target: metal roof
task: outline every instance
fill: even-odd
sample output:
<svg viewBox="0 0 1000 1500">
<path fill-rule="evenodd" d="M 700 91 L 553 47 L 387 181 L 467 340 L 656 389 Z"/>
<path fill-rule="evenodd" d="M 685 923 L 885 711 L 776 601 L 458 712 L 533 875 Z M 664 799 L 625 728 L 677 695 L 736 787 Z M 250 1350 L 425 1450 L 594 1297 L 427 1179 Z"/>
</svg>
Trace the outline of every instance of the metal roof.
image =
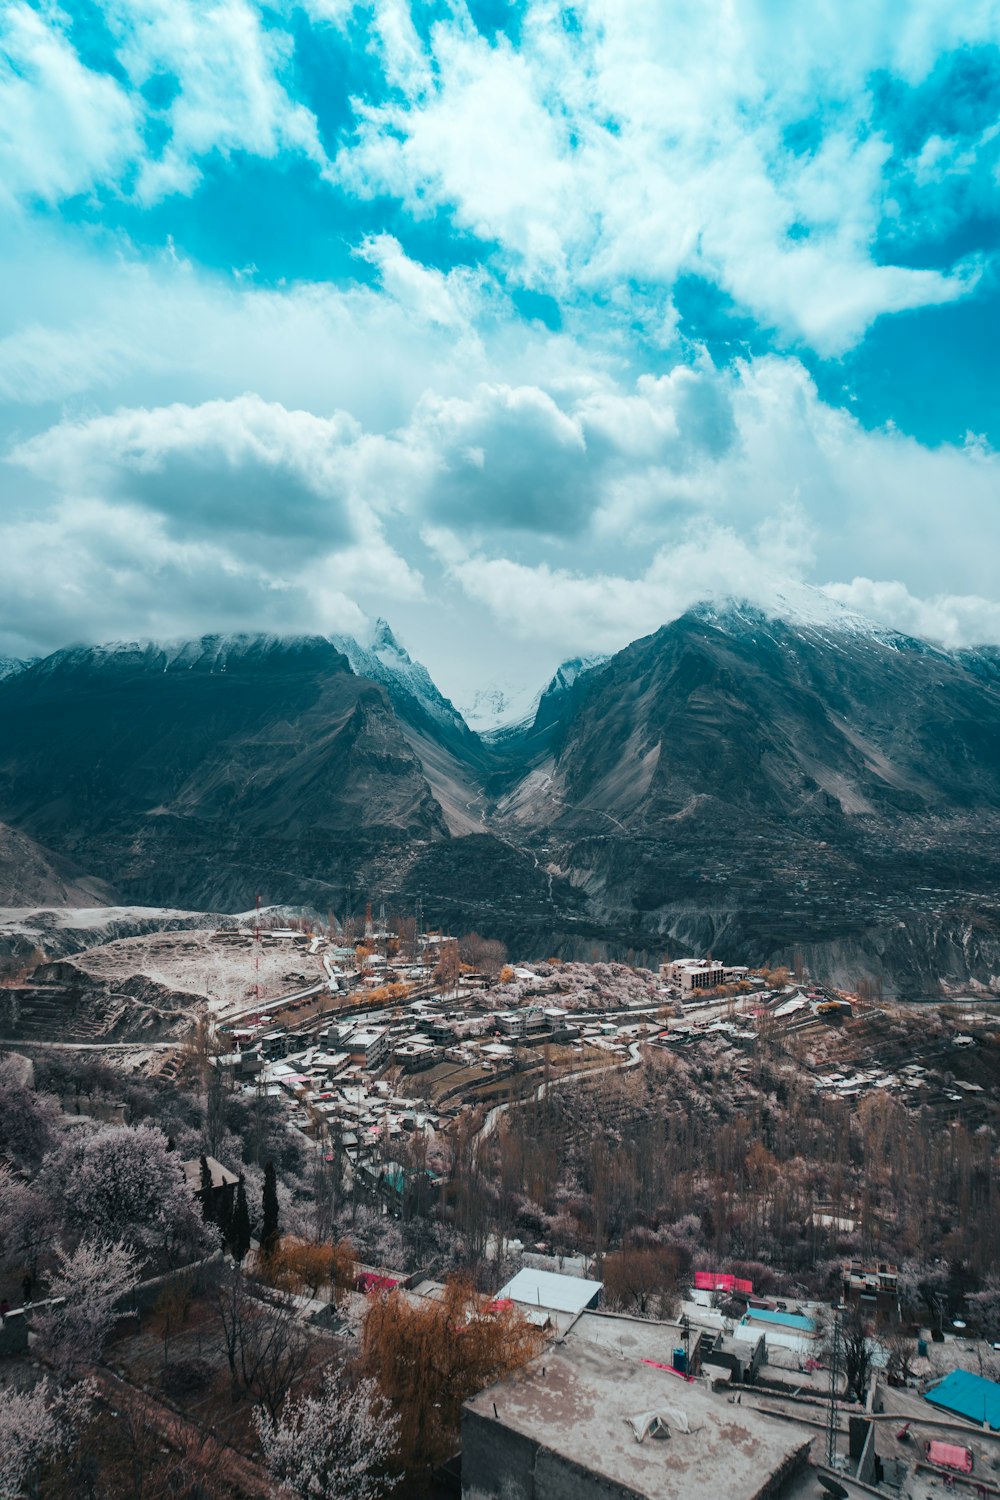
<svg viewBox="0 0 1000 1500">
<path fill-rule="evenodd" d="M 809 1334 L 815 1333 L 815 1321 L 803 1315 L 766 1309 L 750 1308 L 745 1317 L 744 1321 L 750 1320 L 778 1326 Z"/>
<path fill-rule="evenodd" d="M 954 1413 L 980 1425 L 987 1423 L 991 1429 L 1000 1431 L 1000 1384 L 964 1370 L 955 1369 L 934 1387 L 925 1393 L 925 1399 L 933 1405 Z"/>
<path fill-rule="evenodd" d="M 602 1282 L 525 1267 L 520 1270 L 497 1295 L 498 1300 L 506 1298 L 519 1303 L 574 1314 L 583 1310 L 602 1289 Z"/>
</svg>

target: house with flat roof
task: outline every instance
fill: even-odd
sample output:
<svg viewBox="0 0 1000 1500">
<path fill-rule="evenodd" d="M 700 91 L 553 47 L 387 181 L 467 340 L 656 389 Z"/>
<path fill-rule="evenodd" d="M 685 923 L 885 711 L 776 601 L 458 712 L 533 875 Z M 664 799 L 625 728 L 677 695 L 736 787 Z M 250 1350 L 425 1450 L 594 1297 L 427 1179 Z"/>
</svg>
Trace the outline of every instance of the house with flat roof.
<svg viewBox="0 0 1000 1500">
<path fill-rule="evenodd" d="M 465 1500 L 651 1500 L 765 1500 L 771 1500 L 808 1461 L 809 1439 L 787 1424 L 772 1422 L 747 1406 L 739 1406 L 672 1371 L 583 1341 L 548 1346 L 533 1362 L 466 1401 L 462 1415 L 462 1493 Z"/>
</svg>

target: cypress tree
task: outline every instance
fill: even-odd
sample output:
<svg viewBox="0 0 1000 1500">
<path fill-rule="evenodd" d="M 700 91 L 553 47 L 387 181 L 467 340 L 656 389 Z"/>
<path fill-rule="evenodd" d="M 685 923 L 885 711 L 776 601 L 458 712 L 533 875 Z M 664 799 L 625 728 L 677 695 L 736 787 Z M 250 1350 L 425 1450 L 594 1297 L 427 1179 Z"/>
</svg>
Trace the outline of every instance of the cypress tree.
<svg viewBox="0 0 1000 1500">
<path fill-rule="evenodd" d="M 207 1223 L 214 1221 L 214 1198 L 211 1172 L 209 1168 L 206 1155 L 203 1153 L 200 1158 L 200 1176 L 201 1180 L 200 1193 L 203 1220 Z"/>
<path fill-rule="evenodd" d="M 251 1239 L 249 1213 L 245 1189 L 244 1175 L 240 1174 L 237 1187 L 235 1205 L 232 1222 L 231 1236 L 233 1256 L 240 1264 L 250 1247 Z"/>
<path fill-rule="evenodd" d="M 234 1206 L 231 1195 L 224 1190 L 220 1198 L 215 1219 L 223 1244 L 229 1244 L 233 1236 L 234 1212 Z"/>
<path fill-rule="evenodd" d="M 261 1237 L 261 1249 L 265 1258 L 270 1257 L 277 1247 L 279 1236 L 278 1204 L 276 1174 L 273 1160 L 268 1160 L 265 1166 L 263 1193 L 263 1217 Z"/>
</svg>

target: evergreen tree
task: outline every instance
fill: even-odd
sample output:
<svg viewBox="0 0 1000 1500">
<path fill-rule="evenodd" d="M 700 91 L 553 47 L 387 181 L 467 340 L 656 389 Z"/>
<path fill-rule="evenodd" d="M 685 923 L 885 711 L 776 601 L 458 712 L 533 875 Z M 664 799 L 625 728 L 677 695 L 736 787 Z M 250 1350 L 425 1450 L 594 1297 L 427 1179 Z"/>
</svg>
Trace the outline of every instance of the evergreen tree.
<svg viewBox="0 0 1000 1500">
<path fill-rule="evenodd" d="M 232 1221 L 231 1236 L 232 1251 L 236 1261 L 241 1263 L 250 1247 L 251 1240 L 249 1212 L 246 1195 L 244 1175 L 240 1174 L 237 1187 L 235 1205 Z"/>
<path fill-rule="evenodd" d="M 216 1222 L 224 1246 L 230 1243 L 233 1237 L 234 1225 L 234 1205 L 230 1194 L 224 1191 L 221 1196 L 216 1215 Z"/>
<path fill-rule="evenodd" d="M 263 1216 L 261 1236 L 261 1249 L 265 1257 L 269 1257 L 275 1251 L 280 1236 L 276 1173 L 273 1160 L 268 1160 L 265 1166 L 263 1193 Z"/>
<path fill-rule="evenodd" d="M 214 1199 L 212 1177 L 205 1153 L 200 1156 L 200 1197 L 203 1219 L 206 1223 L 214 1221 Z"/>
</svg>

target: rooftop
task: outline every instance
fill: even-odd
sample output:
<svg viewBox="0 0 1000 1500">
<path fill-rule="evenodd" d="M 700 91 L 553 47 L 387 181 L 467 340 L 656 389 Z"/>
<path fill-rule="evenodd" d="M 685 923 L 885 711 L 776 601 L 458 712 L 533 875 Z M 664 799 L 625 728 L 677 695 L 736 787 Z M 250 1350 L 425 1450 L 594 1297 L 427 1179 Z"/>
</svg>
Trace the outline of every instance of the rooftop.
<svg viewBox="0 0 1000 1500">
<path fill-rule="evenodd" d="M 508 1299 L 516 1302 L 573 1314 L 581 1312 L 602 1289 L 602 1282 L 525 1267 L 521 1269 L 497 1294 L 498 1299 Z"/>
<path fill-rule="evenodd" d="M 638 1496 L 684 1496 L 684 1500 L 718 1500 L 723 1482 L 727 1500 L 755 1500 L 782 1470 L 792 1469 L 809 1445 L 801 1433 L 762 1417 L 747 1406 L 736 1406 L 670 1373 L 583 1342 L 548 1349 L 522 1370 L 467 1401 L 465 1411 L 516 1432 L 573 1465 L 577 1465 Z M 639 1426 L 655 1412 L 667 1426 L 667 1441 L 649 1435 L 638 1442 L 633 1422 Z"/>
<path fill-rule="evenodd" d="M 992 1430 L 1000 1430 L 1000 1384 L 963 1369 L 954 1369 L 944 1379 L 925 1393 L 925 1399 L 933 1405 L 958 1415 L 981 1426 L 987 1423 Z"/>
</svg>

